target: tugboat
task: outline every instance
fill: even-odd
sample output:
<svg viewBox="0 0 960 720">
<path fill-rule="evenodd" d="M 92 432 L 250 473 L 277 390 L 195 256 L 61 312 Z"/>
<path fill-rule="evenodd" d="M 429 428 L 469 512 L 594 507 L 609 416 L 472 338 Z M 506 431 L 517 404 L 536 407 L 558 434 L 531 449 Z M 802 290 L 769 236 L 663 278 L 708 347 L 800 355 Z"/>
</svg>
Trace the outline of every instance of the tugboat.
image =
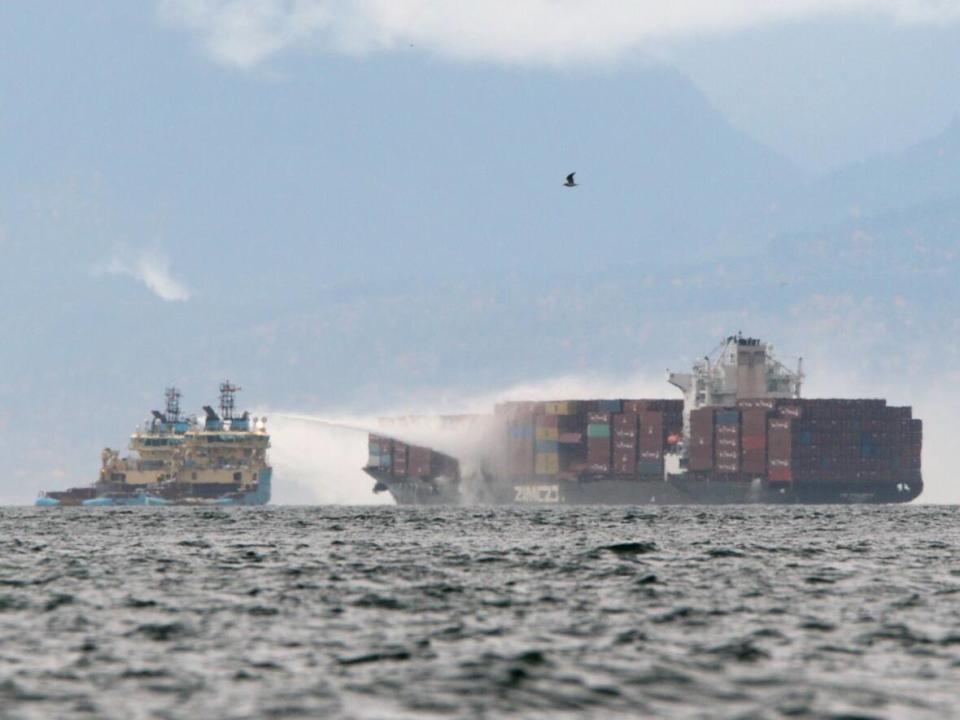
<svg viewBox="0 0 960 720">
<path fill-rule="evenodd" d="M 152 411 L 152 419 L 132 434 L 129 444 L 130 455 L 122 457 L 118 451 L 106 447 L 102 452 L 99 479 L 91 486 L 41 492 L 35 504 L 41 507 L 77 506 L 266 505 L 271 497 L 272 467 L 268 464 L 267 451 L 270 445 L 265 418 L 251 418 L 248 412 L 235 417 L 235 397 L 240 388 L 226 381 L 220 384 L 220 413 L 204 405 L 205 418 L 200 422 L 195 416 L 183 417 L 180 408 L 181 392 L 175 387 L 167 388 L 165 411 Z"/>
</svg>

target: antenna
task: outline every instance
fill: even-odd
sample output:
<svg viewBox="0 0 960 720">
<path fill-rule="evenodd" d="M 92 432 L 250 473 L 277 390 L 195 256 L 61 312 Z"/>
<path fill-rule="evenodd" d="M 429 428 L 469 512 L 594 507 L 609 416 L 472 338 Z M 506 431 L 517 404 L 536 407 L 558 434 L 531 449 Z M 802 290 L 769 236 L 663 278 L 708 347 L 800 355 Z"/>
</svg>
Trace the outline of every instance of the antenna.
<svg viewBox="0 0 960 720">
<path fill-rule="evenodd" d="M 175 387 L 170 387 L 165 390 L 166 404 L 166 421 L 172 423 L 176 423 L 180 421 L 180 404 L 181 392 Z"/>
<path fill-rule="evenodd" d="M 221 416 L 223 420 L 231 420 L 233 417 L 235 394 L 243 388 L 231 384 L 229 380 L 225 380 L 220 386 L 220 402 Z"/>
</svg>

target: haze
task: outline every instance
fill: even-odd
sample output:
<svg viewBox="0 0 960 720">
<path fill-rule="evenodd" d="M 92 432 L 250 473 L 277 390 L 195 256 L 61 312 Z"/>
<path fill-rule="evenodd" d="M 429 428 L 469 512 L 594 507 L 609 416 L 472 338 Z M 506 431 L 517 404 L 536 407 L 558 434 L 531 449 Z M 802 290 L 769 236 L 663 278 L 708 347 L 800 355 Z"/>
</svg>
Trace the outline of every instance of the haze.
<svg viewBox="0 0 960 720">
<path fill-rule="evenodd" d="M 38 490 L 94 481 L 103 445 L 117 447 L 175 383 L 192 412 L 215 399 L 216 384 L 227 376 L 245 388 L 239 402 L 258 411 L 363 419 L 385 412 L 469 409 L 514 392 L 589 393 L 660 383 L 660 396 L 673 397 L 662 371 L 683 369 L 736 330 L 768 339 L 785 358 L 805 357 L 808 396 L 887 397 L 925 419 L 925 502 L 960 502 L 952 457 L 960 368 L 960 87 L 960 3 L 893 0 L 673 3 L 504 2 L 208 0 L 59 2 L 35 0 L 0 4 L 0 332 L 0 503 L 30 503 Z M 364 439 L 333 437 L 276 419 L 278 463 L 276 502 L 373 501 L 365 477 L 347 474 Z M 327 454 L 338 471 L 310 480 Z M 565 190 L 562 178 L 575 169 L 580 187 Z"/>
</svg>

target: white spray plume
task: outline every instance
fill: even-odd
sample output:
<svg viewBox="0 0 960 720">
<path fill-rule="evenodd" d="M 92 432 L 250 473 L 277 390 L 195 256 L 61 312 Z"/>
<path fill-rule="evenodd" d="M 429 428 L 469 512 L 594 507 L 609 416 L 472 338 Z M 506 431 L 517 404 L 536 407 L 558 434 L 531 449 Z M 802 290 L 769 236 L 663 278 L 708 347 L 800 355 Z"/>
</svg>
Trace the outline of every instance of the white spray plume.
<svg viewBox="0 0 960 720">
<path fill-rule="evenodd" d="M 368 454 L 367 432 L 378 432 L 412 444 L 423 445 L 458 458 L 465 472 L 475 467 L 485 448 L 490 447 L 492 426 L 488 419 L 496 403 L 508 400 L 582 399 L 628 397 L 677 397 L 664 380 L 642 375 L 621 378 L 571 375 L 535 382 L 521 383 L 502 390 L 466 395 L 446 391 L 427 393 L 416 407 L 389 408 L 373 413 L 332 412 L 322 413 L 269 411 L 272 443 L 271 459 L 275 468 L 274 499 L 277 504 L 364 504 L 392 502 L 387 493 L 373 494 L 374 481 L 362 471 Z M 466 416 L 457 421 L 444 420 L 441 416 Z"/>
</svg>

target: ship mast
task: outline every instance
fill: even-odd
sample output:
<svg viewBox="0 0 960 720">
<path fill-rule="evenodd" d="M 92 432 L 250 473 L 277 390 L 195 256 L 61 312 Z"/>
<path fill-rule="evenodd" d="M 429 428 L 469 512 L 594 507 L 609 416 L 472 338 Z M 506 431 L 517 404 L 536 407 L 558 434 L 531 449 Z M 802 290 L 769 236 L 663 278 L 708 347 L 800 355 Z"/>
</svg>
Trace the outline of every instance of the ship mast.
<svg viewBox="0 0 960 720">
<path fill-rule="evenodd" d="M 235 394 L 243 388 L 231 384 L 229 380 L 225 380 L 220 386 L 220 407 L 222 420 L 232 420 L 235 406 Z"/>
<path fill-rule="evenodd" d="M 180 422 L 180 403 L 181 393 L 177 387 L 170 387 L 165 390 L 166 404 L 166 411 L 165 418 L 166 422 L 171 424 Z"/>
</svg>

